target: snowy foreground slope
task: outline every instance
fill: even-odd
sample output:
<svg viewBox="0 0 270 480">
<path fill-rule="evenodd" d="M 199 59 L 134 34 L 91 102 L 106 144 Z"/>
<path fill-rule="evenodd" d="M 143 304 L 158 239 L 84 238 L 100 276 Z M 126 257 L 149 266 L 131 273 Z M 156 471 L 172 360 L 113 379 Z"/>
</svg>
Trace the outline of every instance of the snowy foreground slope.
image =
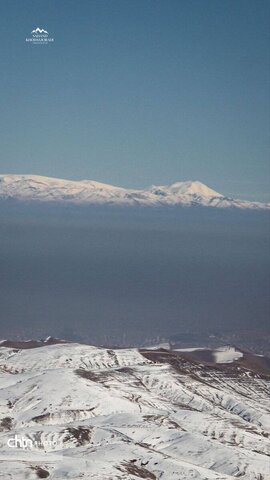
<svg viewBox="0 0 270 480">
<path fill-rule="evenodd" d="M 270 478 L 270 451 L 269 438 L 270 418 L 268 360 L 258 356 L 258 362 L 232 349 L 214 356 L 218 362 L 196 360 L 191 349 L 175 352 L 160 348 L 156 350 L 119 349 L 114 350 L 69 343 L 46 345 L 34 348 L 40 344 L 8 344 L 2 341 L 0 351 L 0 479 L 91 479 L 104 480 L 117 479 L 182 480 L 223 479 L 266 480 Z M 19 440 L 27 442 L 20 446 Z"/>
<path fill-rule="evenodd" d="M 234 207 L 242 209 L 270 209 L 270 204 L 237 200 L 225 196 L 215 191 L 198 181 L 177 182 L 171 185 L 165 186 L 154 186 L 143 190 L 127 189 L 97 182 L 89 180 L 75 181 L 32 175 L 0 175 L 0 200 L 8 200 L 50 202 L 56 202 L 83 205 L 91 204 L 104 205 L 133 205 L 156 206 L 196 206 L 196 205 L 226 208 L 230 207 Z"/>
</svg>

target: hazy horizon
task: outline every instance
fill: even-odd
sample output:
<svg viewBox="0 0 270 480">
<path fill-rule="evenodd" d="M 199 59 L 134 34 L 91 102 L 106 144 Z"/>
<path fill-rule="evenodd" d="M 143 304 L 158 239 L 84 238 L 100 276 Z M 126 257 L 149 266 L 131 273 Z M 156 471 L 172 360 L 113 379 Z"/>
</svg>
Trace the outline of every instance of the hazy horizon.
<svg viewBox="0 0 270 480">
<path fill-rule="evenodd" d="M 269 217 L 267 212 L 242 212 L 211 209 L 184 209 L 170 208 L 156 209 L 93 208 L 17 207 L 11 206 L 5 214 L 2 209 L 0 230 L 1 246 L 2 284 L 0 295 L 2 313 L 1 318 L 0 335 L 5 337 L 14 335 L 37 338 L 49 335 L 80 338 L 99 343 L 120 341 L 138 342 L 145 338 L 175 335 L 182 331 L 204 333 L 239 331 L 247 329 L 269 332 Z"/>
</svg>

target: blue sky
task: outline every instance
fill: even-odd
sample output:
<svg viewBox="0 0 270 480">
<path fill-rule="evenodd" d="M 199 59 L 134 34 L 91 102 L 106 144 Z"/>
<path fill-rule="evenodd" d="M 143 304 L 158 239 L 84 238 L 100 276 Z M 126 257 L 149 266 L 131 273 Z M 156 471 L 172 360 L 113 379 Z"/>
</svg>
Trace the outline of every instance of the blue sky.
<svg viewBox="0 0 270 480">
<path fill-rule="evenodd" d="M 0 114 L 0 173 L 29 173 L 75 179 L 87 178 L 128 187 L 145 187 L 152 184 L 165 184 L 180 180 L 197 179 L 226 194 L 254 200 L 269 200 L 269 104 L 269 17 L 270 3 L 263 0 L 57 0 L 3 0 L 0 4 L 1 105 Z M 51 45 L 41 46 L 26 44 L 25 39 L 38 26 L 46 29 L 55 40 Z"/>
</svg>

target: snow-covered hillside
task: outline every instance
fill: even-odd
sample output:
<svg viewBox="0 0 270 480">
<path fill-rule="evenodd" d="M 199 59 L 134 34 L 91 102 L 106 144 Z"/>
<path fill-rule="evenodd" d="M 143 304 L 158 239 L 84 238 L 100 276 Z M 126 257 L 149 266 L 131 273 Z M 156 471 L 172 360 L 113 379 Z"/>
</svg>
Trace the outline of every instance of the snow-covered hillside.
<svg viewBox="0 0 270 480">
<path fill-rule="evenodd" d="M 179 182 L 166 186 L 153 186 L 148 189 L 141 190 L 127 189 L 113 186 L 89 180 L 75 181 L 32 175 L 0 175 L 0 199 L 13 199 L 24 201 L 63 202 L 77 204 L 101 204 L 154 206 L 169 205 L 192 206 L 197 205 L 226 208 L 227 207 L 235 207 L 243 209 L 263 209 L 270 208 L 270 204 L 237 200 L 226 197 L 213 190 L 200 182 L 196 181 Z"/>
<path fill-rule="evenodd" d="M 244 354 L 236 360 L 225 358 L 225 363 L 209 363 L 192 359 L 193 352 L 175 352 L 160 348 L 156 350 L 108 349 L 69 343 L 39 345 L 32 342 L 20 347 L 2 342 L 0 349 L 0 479 L 57 479 L 134 480 L 138 479 L 161 480 L 227 480 L 240 477 L 244 480 L 266 480 L 270 478 L 270 458 L 269 431 L 270 427 L 269 376 L 261 373 L 258 365 L 250 360 L 251 370 L 244 363 Z M 220 356 L 218 362 L 224 361 Z"/>
</svg>

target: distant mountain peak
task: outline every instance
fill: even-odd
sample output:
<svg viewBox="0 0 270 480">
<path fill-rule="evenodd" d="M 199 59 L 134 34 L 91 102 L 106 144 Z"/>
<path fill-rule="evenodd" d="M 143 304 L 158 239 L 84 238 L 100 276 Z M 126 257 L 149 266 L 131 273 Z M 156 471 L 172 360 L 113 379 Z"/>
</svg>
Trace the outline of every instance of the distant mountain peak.
<svg viewBox="0 0 270 480">
<path fill-rule="evenodd" d="M 188 181 L 179 181 L 168 185 L 152 186 L 146 189 L 133 189 L 120 187 L 98 182 L 91 180 L 82 180 L 78 181 L 54 178 L 36 175 L 0 175 L 0 200 L 14 199 L 18 201 L 43 202 L 71 203 L 79 205 L 94 204 L 104 205 L 108 204 L 119 205 L 164 206 L 198 206 L 222 208 L 227 208 L 231 207 L 243 209 L 270 209 L 270 204 L 256 202 L 252 202 L 229 198 L 214 190 L 201 182 L 196 180 Z"/>
<path fill-rule="evenodd" d="M 196 195 L 206 197 L 222 197 L 222 195 L 201 182 L 196 180 L 194 181 L 185 181 L 183 182 L 179 181 L 172 184 L 166 187 L 159 187 L 161 188 L 165 188 L 169 190 L 170 192 L 178 194 L 187 195 Z"/>
</svg>

